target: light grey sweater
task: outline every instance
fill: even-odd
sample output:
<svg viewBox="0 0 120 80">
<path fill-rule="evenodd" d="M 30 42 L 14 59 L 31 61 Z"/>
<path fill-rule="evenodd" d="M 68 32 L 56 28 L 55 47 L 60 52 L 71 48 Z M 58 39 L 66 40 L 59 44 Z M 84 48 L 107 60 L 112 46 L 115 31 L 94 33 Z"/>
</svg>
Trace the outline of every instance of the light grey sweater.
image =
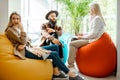
<svg viewBox="0 0 120 80">
<path fill-rule="evenodd" d="M 95 16 L 92 20 L 89 27 L 89 32 L 85 34 L 87 35 L 83 35 L 82 38 L 82 39 L 86 39 L 89 40 L 89 43 L 94 41 L 100 38 L 101 36 L 104 32 L 104 28 L 105 24 L 103 20 L 100 16 Z"/>
</svg>

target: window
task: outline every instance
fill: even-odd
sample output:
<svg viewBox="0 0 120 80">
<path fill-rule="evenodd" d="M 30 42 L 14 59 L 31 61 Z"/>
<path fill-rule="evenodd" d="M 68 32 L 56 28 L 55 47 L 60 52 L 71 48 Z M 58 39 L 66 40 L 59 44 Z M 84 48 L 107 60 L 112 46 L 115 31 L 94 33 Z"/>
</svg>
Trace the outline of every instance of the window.
<svg viewBox="0 0 120 80">
<path fill-rule="evenodd" d="M 50 10 L 55 9 L 53 10 L 58 10 L 60 15 L 60 18 L 58 15 L 58 25 L 61 25 L 63 29 L 64 31 L 65 29 L 65 33 L 70 33 L 72 29 L 72 27 L 70 30 L 70 19 L 63 6 L 65 5 L 58 4 L 56 1 L 57 0 L 21 0 L 22 2 L 21 7 L 23 23 L 25 27 L 26 32 L 27 32 L 29 37 L 31 38 L 33 42 L 36 42 L 40 36 L 40 25 L 45 22 L 46 22 L 45 17 L 46 13 Z M 106 24 L 105 31 L 109 33 L 115 43 L 116 43 L 116 8 L 117 10 L 116 5 L 116 0 L 93 0 L 93 2 L 96 2 L 100 4 L 101 10 L 103 15 L 105 19 Z M 88 22 L 88 17 L 86 17 L 88 16 L 84 17 L 84 21 L 82 25 L 83 25 L 82 30 L 82 32 L 86 32 L 88 28 L 87 24 Z"/>
<path fill-rule="evenodd" d="M 116 42 L 116 10 L 117 12 L 116 8 L 117 10 L 116 5 L 116 0 L 93 0 L 93 2 L 98 2 L 96 3 L 100 4 L 101 10 L 102 13 L 104 18 L 105 18 L 106 25 L 105 30 L 111 37 L 115 44 Z M 66 11 L 67 12 L 64 8 L 66 8 L 63 6 L 66 6 L 62 4 L 61 6 L 61 4 L 59 5 L 58 6 L 60 10 L 58 11 L 61 11 L 61 15 L 59 15 L 63 17 L 60 17 L 60 25 L 61 23 L 63 27 L 65 31 L 66 32 L 67 32 L 71 33 L 72 29 L 70 23 L 70 19 L 67 13 L 66 15 Z M 83 23 L 82 21 L 82 26 L 80 27 L 81 31 L 79 32 L 87 32 L 88 28 L 88 17 L 89 19 L 88 15 L 83 18 L 85 19 L 82 19 Z"/>
<path fill-rule="evenodd" d="M 46 13 L 50 10 L 52 9 L 57 10 L 57 6 L 54 0 L 21 0 L 21 4 L 22 2 L 21 7 L 22 11 L 21 9 L 22 13 L 21 11 L 22 15 L 22 20 L 25 27 L 25 31 L 26 31 L 30 39 L 32 39 L 32 43 L 37 44 L 39 40 L 40 36 L 40 28 L 41 24 L 46 22 L 45 17 Z"/>
</svg>

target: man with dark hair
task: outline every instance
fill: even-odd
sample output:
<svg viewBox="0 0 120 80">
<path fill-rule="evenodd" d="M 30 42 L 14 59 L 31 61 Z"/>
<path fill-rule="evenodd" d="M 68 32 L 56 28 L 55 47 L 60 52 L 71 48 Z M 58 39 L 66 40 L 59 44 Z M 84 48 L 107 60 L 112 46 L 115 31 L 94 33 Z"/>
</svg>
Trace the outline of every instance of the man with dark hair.
<svg viewBox="0 0 120 80">
<path fill-rule="evenodd" d="M 57 23 L 57 19 L 58 13 L 57 11 L 51 10 L 51 11 L 47 13 L 45 17 L 48 21 L 47 23 L 42 24 L 41 29 L 42 30 L 41 33 L 41 39 L 40 46 L 50 45 L 53 44 L 57 44 L 59 48 L 59 51 L 58 51 L 60 59 L 61 58 L 63 58 L 63 52 L 62 48 L 63 46 L 61 42 L 59 41 L 58 37 L 62 35 L 62 31 L 61 27 L 56 24 Z M 57 67 L 53 69 L 53 73 L 58 75 L 53 75 L 53 80 L 56 79 L 63 80 L 64 77 L 64 80 L 66 80 L 68 78 L 65 74 L 60 71 L 60 69 L 58 69 Z M 85 80 L 83 79 L 79 76 L 77 75 L 73 72 L 74 77 L 69 77 L 69 80 Z"/>
<path fill-rule="evenodd" d="M 59 47 L 59 54 L 60 58 L 63 58 L 63 53 L 62 46 L 63 46 L 59 40 L 58 37 L 62 35 L 62 28 L 61 27 L 57 25 L 57 21 L 58 11 L 52 10 L 48 12 L 45 17 L 47 19 L 45 20 L 49 20 L 47 21 L 49 22 L 42 24 L 41 29 L 42 30 L 41 35 L 41 39 L 40 46 L 43 46 L 53 44 L 57 44 Z"/>
</svg>

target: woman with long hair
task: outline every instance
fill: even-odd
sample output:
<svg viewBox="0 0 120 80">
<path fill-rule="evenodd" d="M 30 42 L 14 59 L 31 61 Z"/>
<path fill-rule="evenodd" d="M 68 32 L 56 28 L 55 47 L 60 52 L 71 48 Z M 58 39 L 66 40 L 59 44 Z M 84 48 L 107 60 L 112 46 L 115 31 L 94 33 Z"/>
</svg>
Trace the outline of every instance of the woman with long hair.
<svg viewBox="0 0 120 80">
<path fill-rule="evenodd" d="M 99 4 L 95 3 L 91 3 L 90 6 L 89 10 L 90 9 L 89 13 L 90 11 L 90 21 L 89 28 L 89 32 L 88 32 L 84 34 L 80 34 L 78 33 L 75 39 L 72 39 L 71 43 L 70 41 L 69 50 L 69 55 L 68 62 L 68 66 L 70 69 L 71 70 L 75 71 L 73 70 L 75 70 L 74 64 L 76 55 L 76 50 L 81 47 L 91 43 L 91 42 L 95 41 L 101 37 L 104 32 L 104 28 L 105 24 L 103 16 L 102 16 Z"/>
</svg>

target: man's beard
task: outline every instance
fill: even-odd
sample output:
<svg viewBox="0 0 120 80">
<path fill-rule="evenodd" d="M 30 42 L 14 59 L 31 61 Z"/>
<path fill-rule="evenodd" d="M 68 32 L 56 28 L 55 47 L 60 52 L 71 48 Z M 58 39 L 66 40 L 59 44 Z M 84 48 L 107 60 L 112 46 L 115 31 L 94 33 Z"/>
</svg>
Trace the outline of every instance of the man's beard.
<svg viewBox="0 0 120 80">
<path fill-rule="evenodd" d="M 52 25 L 56 25 L 57 20 L 56 22 L 56 20 L 54 21 L 50 19 L 49 20 L 49 21 Z"/>
</svg>

